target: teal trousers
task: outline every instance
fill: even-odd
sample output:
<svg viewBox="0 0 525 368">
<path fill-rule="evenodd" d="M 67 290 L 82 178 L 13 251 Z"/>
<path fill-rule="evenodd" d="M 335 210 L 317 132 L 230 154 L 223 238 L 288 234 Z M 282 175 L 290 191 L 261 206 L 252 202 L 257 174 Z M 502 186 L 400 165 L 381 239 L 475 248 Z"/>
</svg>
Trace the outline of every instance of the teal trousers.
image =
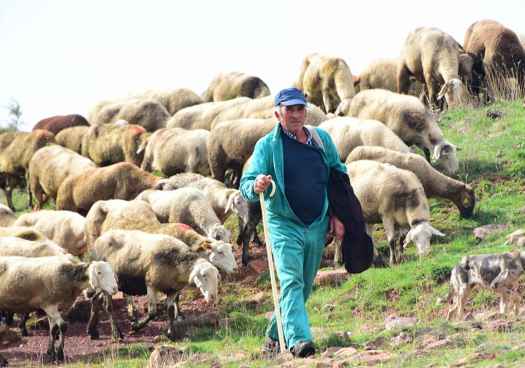
<svg viewBox="0 0 525 368">
<path fill-rule="evenodd" d="M 308 226 L 288 221 L 278 224 L 281 226 L 270 226 L 272 232 L 270 236 L 273 254 L 280 284 L 280 309 L 283 322 L 283 329 L 287 347 L 291 348 L 300 341 L 312 341 L 311 333 L 305 304 L 312 290 L 313 283 L 321 262 L 329 220 L 328 216 L 324 216 Z M 277 323 L 274 315 L 265 334 L 273 339 L 278 341 Z M 279 218 L 272 218 L 272 222 L 278 222 Z"/>
</svg>

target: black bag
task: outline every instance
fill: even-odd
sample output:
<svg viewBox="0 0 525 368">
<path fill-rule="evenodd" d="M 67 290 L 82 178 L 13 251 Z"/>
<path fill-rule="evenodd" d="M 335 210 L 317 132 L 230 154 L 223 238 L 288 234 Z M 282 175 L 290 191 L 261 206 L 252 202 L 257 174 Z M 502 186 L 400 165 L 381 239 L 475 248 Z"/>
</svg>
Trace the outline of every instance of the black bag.
<svg viewBox="0 0 525 368">
<path fill-rule="evenodd" d="M 342 249 L 343 258 L 346 270 L 350 273 L 360 273 L 368 269 L 372 264 L 374 253 L 373 242 L 371 238 L 366 232 L 366 228 L 361 206 L 359 201 L 355 195 L 350 183 L 348 175 L 336 169 L 331 169 L 328 190 L 328 194 L 331 211 L 344 225 L 345 229 L 345 234 L 341 245 Z"/>
</svg>

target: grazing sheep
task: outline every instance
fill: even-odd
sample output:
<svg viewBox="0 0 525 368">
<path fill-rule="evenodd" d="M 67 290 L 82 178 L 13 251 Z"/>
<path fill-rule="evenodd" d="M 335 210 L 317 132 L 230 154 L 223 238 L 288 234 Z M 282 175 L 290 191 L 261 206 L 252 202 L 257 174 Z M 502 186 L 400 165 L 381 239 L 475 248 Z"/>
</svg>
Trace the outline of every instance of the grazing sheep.
<svg viewBox="0 0 525 368">
<path fill-rule="evenodd" d="M 213 121 L 220 112 L 245 103 L 251 99 L 247 97 L 239 97 L 232 100 L 216 102 L 210 102 L 192 106 L 182 109 L 175 114 L 167 121 L 166 126 L 168 128 L 175 128 L 175 127 L 187 129 L 203 129 L 210 130 Z"/>
<path fill-rule="evenodd" d="M 151 172 L 157 170 L 168 176 L 183 172 L 189 172 L 198 173 L 209 176 L 210 172 L 208 161 L 207 144 L 210 132 L 203 129 L 199 129 L 189 130 L 181 128 L 166 128 L 155 131 L 146 142 L 139 148 L 144 151 L 144 158 L 142 162 L 142 169 Z"/>
<path fill-rule="evenodd" d="M 353 78 L 349 67 L 345 61 L 341 58 L 335 57 L 331 57 L 315 53 L 306 56 L 301 67 L 300 75 L 295 86 L 304 91 L 309 101 L 318 106 L 326 113 L 334 112 L 340 103 L 344 100 L 351 99 L 355 94 Z"/>
<path fill-rule="evenodd" d="M 25 226 L 32 227 L 40 232 L 58 244 L 70 253 L 76 256 L 80 256 L 87 250 L 87 245 L 84 238 L 84 234 L 86 219 L 77 213 L 69 211 L 42 210 L 34 212 L 22 214 L 15 223 L 14 226 Z"/>
<path fill-rule="evenodd" d="M 91 126 L 83 137 L 82 144 L 82 155 L 89 158 L 99 166 L 105 166 L 119 162 L 124 161 L 140 166 L 143 156 L 139 151 L 139 147 L 144 144 L 148 136 L 145 129 L 141 126 L 132 124 L 120 125 L 108 125 Z"/>
<path fill-rule="evenodd" d="M 90 115 L 90 121 L 91 125 L 101 125 L 115 122 L 119 120 L 125 120 L 134 124 L 139 125 L 148 131 L 152 132 L 158 129 L 165 127 L 170 115 L 166 108 L 158 102 L 151 100 L 136 99 L 131 98 L 114 102 L 102 102 L 95 106 Z"/>
<path fill-rule="evenodd" d="M 424 158 L 418 155 L 411 153 L 403 153 L 397 152 L 381 147 L 369 147 L 363 146 L 355 149 L 348 157 L 346 161 L 348 163 L 360 160 L 370 160 L 393 165 L 401 169 L 409 170 L 417 176 L 424 188 L 426 194 L 428 198 L 435 197 L 449 199 L 455 204 L 460 212 L 461 216 L 467 218 L 472 216 L 475 204 L 475 193 L 471 186 L 442 174 L 432 168 Z"/>
<path fill-rule="evenodd" d="M 0 204 L 0 227 L 3 227 L 10 226 L 16 221 L 16 217 L 13 211 L 8 207 L 2 204 Z"/>
<path fill-rule="evenodd" d="M 55 139 L 56 143 L 77 153 L 81 154 L 82 150 L 82 143 L 84 135 L 86 134 L 89 128 L 88 126 L 77 126 L 75 127 L 67 128 L 61 131 L 56 135 Z"/>
<path fill-rule="evenodd" d="M 154 188 L 160 178 L 142 170 L 131 163 L 123 162 L 105 167 L 87 170 L 82 174 L 72 177 L 68 177 L 59 188 L 57 196 L 56 207 L 59 210 L 68 210 L 86 214 L 91 206 L 98 200 L 115 199 L 123 199 L 127 200 L 135 198 L 138 194 L 147 189 Z"/>
<path fill-rule="evenodd" d="M 172 222 L 188 224 L 198 232 L 213 239 L 222 240 L 226 242 L 230 242 L 231 233 L 222 224 L 219 218 L 218 218 L 205 193 L 198 189 L 189 187 L 185 187 L 180 189 L 172 191 L 154 190 L 147 190 L 140 194 L 137 199 L 148 202 L 161 222 Z"/>
<path fill-rule="evenodd" d="M 471 291 L 476 287 L 494 290 L 500 297 L 500 313 L 506 315 L 509 305 L 516 316 L 518 313 L 518 305 L 522 298 L 518 290 L 520 277 L 523 273 L 525 266 L 525 252 L 516 252 L 509 253 L 477 255 L 463 257 L 459 264 L 455 266 L 452 270 L 450 278 L 450 290 L 448 298 L 449 302 L 453 299 L 453 304 L 448 311 L 447 316 L 448 321 L 455 310 L 458 319 L 462 319 L 463 317 L 465 303 Z"/>
<path fill-rule="evenodd" d="M 399 263 L 402 251 L 411 241 L 416 244 L 417 251 L 420 256 L 428 254 L 430 250 L 430 242 L 432 235 L 445 236 L 430 225 L 430 213 L 427 199 L 423 187 L 415 174 L 409 171 L 400 169 L 392 165 L 365 160 L 347 163 L 347 170 L 355 193 L 362 207 L 364 217 L 367 224 L 382 222 L 390 249 L 390 266 Z M 408 227 L 410 229 L 406 235 L 403 242 L 403 235 Z M 400 243 L 399 250 L 395 247 L 399 238 Z"/>
<path fill-rule="evenodd" d="M 500 23 L 493 20 L 482 20 L 476 22 L 469 26 L 464 37 L 464 46 L 466 51 L 475 55 L 482 60 L 484 75 L 492 79 L 496 79 L 508 77 L 517 77 L 519 85 L 523 86 L 525 82 L 525 50 L 518 36 L 511 30 Z M 479 94 L 479 88 L 473 92 Z"/>
<path fill-rule="evenodd" d="M 141 320 L 132 322 L 132 329 L 137 330 L 145 326 L 149 321 L 157 316 L 157 292 L 166 294 L 169 323 L 167 334 L 170 338 L 176 336 L 174 323 L 177 315 L 176 296 L 187 284 L 195 284 L 200 290 L 206 301 L 214 303 L 217 299 L 219 276 L 218 270 L 210 263 L 196 254 L 191 252 L 187 245 L 173 237 L 128 230 L 111 230 L 102 235 L 94 244 L 93 255 L 94 259 L 103 259 L 111 264 L 118 278 L 119 290 L 128 295 L 148 295 L 148 315 Z M 97 326 L 91 322 L 98 319 L 92 316 L 88 325 L 88 332 L 91 336 L 98 337 Z"/>
<path fill-rule="evenodd" d="M 323 122 L 319 127 L 323 129 L 329 133 L 336 147 L 342 162 L 346 162 L 349 154 L 355 149 L 360 146 L 379 146 L 391 149 L 395 151 L 409 153 L 410 149 L 395 133 L 381 122 L 374 120 L 368 120 L 349 117 L 337 117 Z"/>
<path fill-rule="evenodd" d="M 54 116 L 40 120 L 32 129 L 34 131 L 38 129 L 46 130 L 56 135 L 61 131 L 67 128 L 78 126 L 89 126 L 88 122 L 83 116 L 76 114 L 71 115 L 62 115 Z"/>
<path fill-rule="evenodd" d="M 428 161 L 430 158 L 430 152 L 434 151 L 434 160 L 438 157 L 438 152 L 435 151 L 436 147 L 440 148 L 439 143 L 444 142 L 443 134 L 436 122 L 434 117 L 416 97 L 398 94 L 390 91 L 376 89 L 363 91 L 359 93 L 352 99 L 348 115 L 362 119 L 370 119 L 377 120 L 383 123 L 401 138 L 408 146 L 416 145 L 424 150 Z"/>
<path fill-rule="evenodd" d="M 158 186 L 162 186 L 161 190 L 167 191 L 175 190 L 184 187 L 193 187 L 201 190 L 206 194 L 211 205 L 220 221 L 224 223 L 228 216 L 233 213 L 237 214 L 242 222 L 245 223 L 247 219 L 248 204 L 242 197 L 237 189 L 228 188 L 220 181 L 197 174 L 189 173 L 182 173 L 170 177 L 166 179 L 160 179 Z"/>
<path fill-rule="evenodd" d="M 357 85 L 360 91 L 371 89 L 385 89 L 393 92 L 397 92 L 397 77 L 398 59 L 378 59 L 367 65 L 361 72 L 357 81 Z M 407 94 L 420 98 L 423 92 L 424 95 L 424 85 L 413 78 L 410 78 L 409 87 Z"/>
<path fill-rule="evenodd" d="M 203 102 L 213 102 L 230 100 L 239 97 L 248 97 L 254 99 L 270 95 L 269 87 L 260 78 L 239 72 L 231 72 L 229 73 L 221 73 L 216 77 L 212 81 L 202 96 Z"/>
<path fill-rule="evenodd" d="M 97 167 L 91 160 L 77 153 L 59 145 L 51 145 L 40 149 L 34 155 L 29 163 L 28 174 L 28 185 L 31 193 L 35 200 L 34 209 L 39 210 L 50 199 L 56 200 L 58 190 L 60 186 L 68 177 L 78 175 L 89 169 Z"/>
<path fill-rule="evenodd" d="M 5 132 L 0 134 L 0 189 L 4 190 L 9 208 L 14 209 L 12 201 L 12 192 L 15 186 L 22 187 L 29 164 L 34 153 L 39 149 L 54 141 L 54 135 L 48 131 L 42 130 L 36 130 L 30 133 L 24 132 Z"/>
<path fill-rule="evenodd" d="M 202 98 L 190 89 L 184 88 L 180 88 L 178 89 L 162 91 L 156 90 L 149 90 L 136 96 L 138 99 L 147 99 L 156 101 L 166 108 L 166 109 L 171 116 L 183 108 L 203 103 L 204 102 Z"/>
<path fill-rule="evenodd" d="M 154 212 L 149 204 L 143 201 L 137 200 L 132 201 L 114 200 L 97 201 L 90 210 L 86 218 L 86 240 L 90 248 L 93 245 L 96 239 L 103 233 L 112 229 L 135 230 L 140 230 L 149 233 L 163 234 L 172 236 L 182 241 L 189 246 L 191 251 L 205 254 L 212 263 L 221 270 L 227 273 L 232 273 L 237 267 L 234 257 L 231 244 L 226 243 L 208 238 L 199 234 L 188 225 L 179 223 L 162 224 L 158 221 Z M 140 212 L 140 216 L 135 215 Z"/>
<path fill-rule="evenodd" d="M 96 262 L 88 263 L 78 262 L 67 256 L 37 257 L 39 258 L 17 257 L 12 256 L 8 257 L 0 257 L 0 310 L 17 313 L 29 313 L 38 309 L 43 309 L 49 318 L 49 342 L 47 354 L 51 360 L 64 361 L 64 335 L 66 328 L 66 324 L 59 311 L 59 305 L 71 305 L 83 289 L 91 288 L 111 295 L 117 292 L 117 285 L 114 274 L 109 264 L 105 262 Z M 59 344 L 54 344 L 57 339 Z"/>
<path fill-rule="evenodd" d="M 466 100 L 467 96 L 462 79 L 470 84 L 472 79 L 474 63 L 474 56 L 466 54 L 461 45 L 448 34 L 436 28 L 429 28 L 421 27 L 408 34 L 403 46 L 397 72 L 398 92 L 406 94 L 409 89 L 409 77 L 413 76 L 419 81 L 425 84 L 426 92 L 429 99 L 429 104 L 433 107 L 438 105 L 438 100 L 444 97 L 449 107 L 457 106 Z"/>
</svg>

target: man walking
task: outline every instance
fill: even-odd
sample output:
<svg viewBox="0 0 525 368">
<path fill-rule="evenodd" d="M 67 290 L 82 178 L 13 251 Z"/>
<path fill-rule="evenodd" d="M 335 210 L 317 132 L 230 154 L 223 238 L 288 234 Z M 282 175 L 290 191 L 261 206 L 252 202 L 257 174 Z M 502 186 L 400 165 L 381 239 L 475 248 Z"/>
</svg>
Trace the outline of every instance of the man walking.
<svg viewBox="0 0 525 368">
<path fill-rule="evenodd" d="M 280 282 L 280 308 L 283 319 L 283 329 L 287 346 L 295 357 L 305 357 L 315 354 L 315 349 L 312 339 L 305 304 L 312 289 L 312 285 L 320 263 L 328 230 L 341 240 L 344 233 L 344 226 L 337 218 L 329 215 L 327 188 L 331 168 L 346 173 L 346 168 L 341 162 L 336 149 L 330 137 L 325 131 L 315 128 L 309 129 L 304 126 L 306 119 L 306 99 L 302 91 L 295 88 L 288 88 L 279 92 L 275 97 L 275 113 L 278 123 L 272 131 L 257 142 L 249 167 L 241 178 L 240 189 L 242 196 L 249 201 L 258 201 L 258 193 L 264 192 L 270 241 Z M 264 349 L 268 352 L 278 352 L 278 339 L 276 321 L 274 315 L 267 331 L 267 338 Z M 276 185 L 275 195 L 270 198 L 267 190 L 273 177 Z"/>
</svg>

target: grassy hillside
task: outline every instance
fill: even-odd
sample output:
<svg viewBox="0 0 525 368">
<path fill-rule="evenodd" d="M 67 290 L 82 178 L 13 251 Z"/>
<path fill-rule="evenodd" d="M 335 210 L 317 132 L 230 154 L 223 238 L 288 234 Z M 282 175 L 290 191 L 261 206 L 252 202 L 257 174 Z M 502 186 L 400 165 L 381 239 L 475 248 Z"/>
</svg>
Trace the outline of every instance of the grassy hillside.
<svg viewBox="0 0 525 368">
<path fill-rule="evenodd" d="M 441 117 L 440 124 L 447 139 L 459 147 L 460 170 L 456 177 L 475 186 L 477 202 L 473 218 L 460 219 L 457 209 L 449 201 L 431 200 L 432 224 L 448 236 L 433 241 L 431 256 L 421 260 L 416 259 L 414 248 L 408 249 L 406 261 L 393 268 L 375 268 L 350 278 L 339 287 L 318 287 L 307 305 L 317 344 L 321 351 L 316 357 L 319 362 L 308 360 L 308 364 L 322 366 L 322 353 L 328 349 L 327 357 L 332 347 L 351 346 L 361 352 L 372 349 L 378 350 L 390 357 L 380 366 L 389 367 L 426 367 L 459 366 L 480 367 L 500 365 L 506 367 L 525 365 L 525 319 L 510 319 L 509 323 L 499 321 L 500 317 L 490 315 L 497 310 L 497 300 L 494 294 L 484 291 L 475 293 L 467 307 L 476 316 L 464 322 L 447 322 L 445 318 L 449 271 L 463 255 L 506 251 L 510 248 L 503 245 L 505 235 L 525 225 L 525 110 L 521 102 L 503 102 L 480 109 L 461 109 L 449 111 Z M 225 282 L 222 288 L 219 309 L 224 321 L 219 329 L 201 329 L 194 331 L 192 338 L 171 344 L 187 351 L 187 363 L 183 366 L 208 367 L 217 362 L 224 367 L 283 365 L 284 361 L 276 362 L 260 359 L 258 352 L 262 344 L 267 312 L 272 309 L 269 279 L 266 272 L 249 283 Z M 121 354 L 122 360 L 117 361 L 109 354 L 100 362 L 100 366 L 139 367 L 144 365 L 149 353 L 140 346 L 125 347 Z M 416 317 L 417 324 L 405 331 L 385 330 L 386 316 Z M 508 228 L 479 242 L 473 238 L 472 229 L 485 224 L 506 224 Z M 379 247 L 385 249 L 386 244 L 379 226 L 374 235 Z M 501 118 L 493 119 L 487 116 L 489 111 L 503 113 Z M 484 316 L 477 316 L 477 312 L 485 312 Z M 348 360 L 345 364 L 356 366 Z M 346 359 L 336 358 L 340 363 Z"/>
</svg>

